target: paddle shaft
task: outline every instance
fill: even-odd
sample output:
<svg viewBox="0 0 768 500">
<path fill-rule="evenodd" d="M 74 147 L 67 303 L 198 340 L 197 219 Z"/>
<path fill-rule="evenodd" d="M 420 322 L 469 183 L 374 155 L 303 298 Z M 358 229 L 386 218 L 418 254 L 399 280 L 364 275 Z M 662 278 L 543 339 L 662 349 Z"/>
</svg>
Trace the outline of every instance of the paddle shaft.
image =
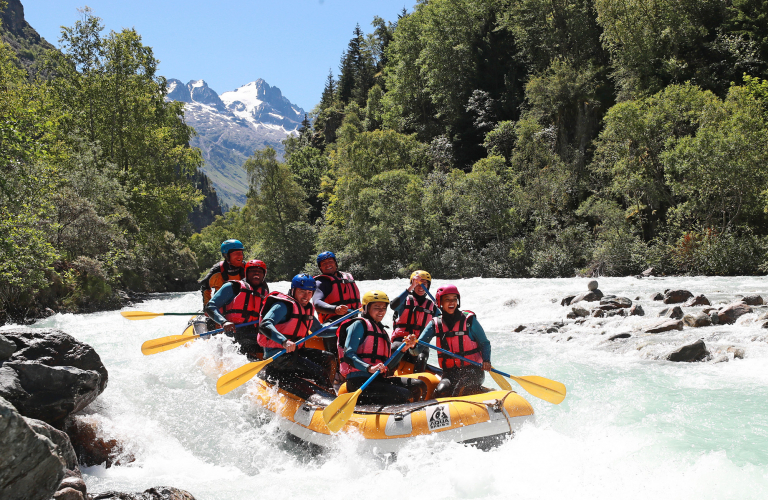
<svg viewBox="0 0 768 500">
<path fill-rule="evenodd" d="M 218 333 L 224 332 L 226 330 L 223 328 L 219 328 L 221 329 L 218 329 L 203 333 L 198 336 L 202 338 L 202 337 Z M 257 324 L 258 324 L 260 320 L 255 320 L 255 321 L 240 324 L 236 324 L 234 328 L 238 328 Z"/>
<path fill-rule="evenodd" d="M 308 340 L 316 336 L 320 333 L 338 324 L 344 320 L 349 318 L 360 312 L 360 310 L 355 310 L 327 325 L 321 328 L 307 336 L 301 339 L 295 343 L 296 347 L 302 344 Z M 284 349 L 282 349 L 270 358 L 273 360 L 288 352 Z"/>
<path fill-rule="evenodd" d="M 406 344 L 403 342 L 396 350 L 384 363 L 385 366 L 388 366 L 391 361 L 402 351 Z M 368 379 L 358 390 L 362 392 L 381 372 L 377 370 L 376 372 L 371 375 Z"/>
<path fill-rule="evenodd" d="M 464 357 L 447 350 L 438 347 L 420 340 L 418 342 L 423 345 L 436 350 L 467 362 L 477 366 L 482 367 L 482 363 L 477 362 Z M 507 377 L 511 379 L 511 376 L 505 373 L 492 368 L 491 367 L 491 371 Z"/>
</svg>

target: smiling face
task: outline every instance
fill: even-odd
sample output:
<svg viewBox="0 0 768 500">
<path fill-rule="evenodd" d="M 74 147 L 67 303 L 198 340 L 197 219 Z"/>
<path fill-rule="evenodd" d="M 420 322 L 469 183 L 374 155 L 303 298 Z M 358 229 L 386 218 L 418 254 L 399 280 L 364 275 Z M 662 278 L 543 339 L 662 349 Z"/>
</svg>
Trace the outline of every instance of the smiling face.
<svg viewBox="0 0 768 500">
<path fill-rule="evenodd" d="M 241 267 L 243 263 L 244 258 L 244 254 L 242 250 L 233 250 L 228 253 L 228 263 L 234 267 Z"/>
<path fill-rule="evenodd" d="M 309 302 L 314 294 L 314 290 L 306 290 L 295 288 L 297 289 L 293 289 L 293 297 L 302 307 L 306 307 Z"/>
<path fill-rule="evenodd" d="M 430 282 L 426 280 L 422 280 L 420 285 L 417 285 L 414 289 L 414 293 L 420 296 L 422 296 L 426 295 L 426 291 L 421 287 L 426 287 L 428 290 L 430 287 Z"/>
<path fill-rule="evenodd" d="M 443 311 L 448 314 L 453 314 L 458 307 L 458 294 L 446 294 L 441 297 L 441 302 L 440 306 Z"/>
<path fill-rule="evenodd" d="M 320 262 L 319 267 L 322 273 L 330 276 L 334 275 L 337 271 L 337 264 L 334 258 L 329 258 Z"/>
<path fill-rule="evenodd" d="M 373 302 L 367 305 L 367 313 L 373 320 L 377 322 L 381 322 L 384 318 L 386 314 L 388 305 L 386 302 Z"/>
<path fill-rule="evenodd" d="M 249 267 L 246 272 L 246 278 L 247 282 L 253 286 L 259 286 L 263 282 L 265 275 L 264 270 L 258 267 Z"/>
</svg>

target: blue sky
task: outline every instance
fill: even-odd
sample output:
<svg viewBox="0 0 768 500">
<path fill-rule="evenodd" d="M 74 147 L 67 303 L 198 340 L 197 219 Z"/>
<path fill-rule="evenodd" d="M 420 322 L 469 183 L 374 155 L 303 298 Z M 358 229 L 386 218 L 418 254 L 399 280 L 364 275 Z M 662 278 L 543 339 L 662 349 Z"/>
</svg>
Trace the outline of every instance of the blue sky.
<svg viewBox="0 0 768 500">
<path fill-rule="evenodd" d="M 309 111 L 319 100 L 330 67 L 338 75 L 339 60 L 351 37 L 357 22 L 365 33 L 372 32 L 371 22 L 376 14 L 388 21 L 395 21 L 404 7 L 411 11 L 415 0 L 284 0 L 276 1 L 254 0 L 222 0 L 215 2 L 196 0 L 22 0 L 27 21 L 47 40 L 57 47 L 61 25 L 72 26 L 79 18 L 78 8 L 87 5 L 102 19 L 107 31 L 134 27 L 142 37 L 144 44 L 152 47 L 156 58 L 160 60 L 160 74 L 186 82 L 193 79 L 203 79 L 219 94 L 234 89 L 259 78 L 280 89 L 289 100 Z"/>
</svg>

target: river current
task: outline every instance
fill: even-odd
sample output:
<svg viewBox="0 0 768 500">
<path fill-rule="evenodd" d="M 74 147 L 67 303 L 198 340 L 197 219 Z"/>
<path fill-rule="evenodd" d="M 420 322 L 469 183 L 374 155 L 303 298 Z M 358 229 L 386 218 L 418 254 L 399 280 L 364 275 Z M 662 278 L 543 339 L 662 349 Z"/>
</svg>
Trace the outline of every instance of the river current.
<svg viewBox="0 0 768 500">
<path fill-rule="evenodd" d="M 563 404 L 554 406 L 518 390 L 533 406 L 537 417 L 503 445 L 487 452 L 453 443 L 437 443 L 428 438 L 417 438 L 394 458 L 360 451 L 355 436 L 340 436 L 337 447 L 315 457 L 288 439 L 275 422 L 247 397 L 248 384 L 224 397 L 216 394 L 216 362 L 223 362 L 226 371 L 246 363 L 226 337 L 220 337 L 150 356 L 142 356 L 140 346 L 145 340 L 182 333 L 187 317 L 163 317 L 146 321 L 127 321 L 116 311 L 82 315 L 58 314 L 32 326 L 58 328 L 95 347 L 109 371 L 109 387 L 90 407 L 105 436 L 120 440 L 133 461 L 122 466 L 95 466 L 82 469 L 90 493 L 111 490 L 132 492 L 163 484 L 189 490 L 197 500 L 269 498 L 340 498 L 391 499 L 406 496 L 413 498 L 634 499 L 768 499 L 768 332 L 757 319 L 768 307 L 759 307 L 732 325 L 692 328 L 654 335 L 643 334 L 643 327 L 653 322 L 663 305 L 648 298 L 651 293 L 679 287 L 706 295 L 715 306 L 755 292 L 768 299 L 768 277 L 735 277 L 731 278 L 605 278 L 598 280 L 603 293 L 625 296 L 643 305 L 645 316 L 590 319 L 579 325 L 570 320 L 554 333 L 514 333 L 516 325 L 529 325 L 527 331 L 563 320 L 569 308 L 560 306 L 560 297 L 586 291 L 586 279 L 471 279 L 454 281 L 462 293 L 462 309 L 474 310 L 492 342 L 494 366 L 513 375 L 539 375 L 565 383 L 569 393 Z M 199 293 L 157 295 L 131 309 L 159 312 L 197 311 L 201 305 Z M 662 360 L 666 353 L 701 338 L 719 362 L 675 363 Z M 407 280 L 361 281 L 360 290 L 381 289 L 394 296 L 404 289 Z M 734 359 L 727 347 L 743 348 L 745 359 Z M 287 291 L 288 283 L 270 283 L 272 290 Z M 608 341 L 616 333 L 631 333 L 628 339 Z M 446 281 L 436 280 L 433 289 Z"/>
</svg>

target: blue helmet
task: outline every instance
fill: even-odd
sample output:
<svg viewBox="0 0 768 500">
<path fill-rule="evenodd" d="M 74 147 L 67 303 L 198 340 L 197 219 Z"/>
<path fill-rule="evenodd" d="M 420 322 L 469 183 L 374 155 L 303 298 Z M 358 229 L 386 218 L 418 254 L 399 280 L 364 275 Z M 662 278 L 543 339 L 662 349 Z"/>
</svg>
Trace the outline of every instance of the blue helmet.
<svg viewBox="0 0 768 500">
<path fill-rule="evenodd" d="M 337 261 L 336 257 L 334 253 L 330 251 L 320 253 L 317 257 L 317 265 L 319 266 L 322 261 L 329 259 L 334 259 L 334 261 Z"/>
<path fill-rule="evenodd" d="M 228 253 L 233 250 L 244 250 L 244 245 L 238 240 L 234 239 L 230 239 L 225 241 L 221 243 L 221 252 L 223 257 L 226 258 L 228 257 Z"/>
<path fill-rule="evenodd" d="M 294 289 L 310 290 L 313 291 L 316 289 L 316 283 L 314 278 L 306 274 L 296 274 L 291 281 L 291 288 Z"/>
</svg>

